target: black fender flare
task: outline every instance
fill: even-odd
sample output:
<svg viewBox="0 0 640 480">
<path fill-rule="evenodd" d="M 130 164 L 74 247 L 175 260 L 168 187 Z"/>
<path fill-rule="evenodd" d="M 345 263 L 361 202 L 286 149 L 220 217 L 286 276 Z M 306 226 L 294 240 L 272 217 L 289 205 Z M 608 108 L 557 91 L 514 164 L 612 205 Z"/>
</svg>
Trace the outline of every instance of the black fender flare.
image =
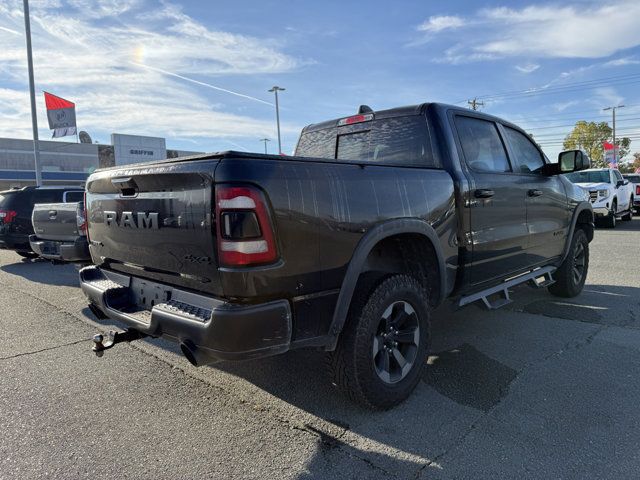
<svg viewBox="0 0 640 480">
<path fill-rule="evenodd" d="M 442 302 L 446 295 L 447 284 L 446 279 L 446 266 L 438 235 L 432 226 L 423 220 L 412 218 L 405 218 L 387 221 L 377 225 L 368 231 L 360 240 L 349 263 L 338 297 L 329 333 L 333 337 L 328 350 L 335 349 L 339 336 L 346 321 L 349 309 L 355 290 L 357 282 L 369 254 L 377 243 L 386 238 L 400 234 L 413 233 L 425 236 L 432 244 L 437 258 L 440 281 L 438 304 Z"/>
<path fill-rule="evenodd" d="M 588 202 L 584 201 L 579 203 L 574 210 L 570 226 L 569 232 L 565 245 L 562 257 L 561 264 L 565 260 L 569 252 L 569 251 L 575 230 L 578 218 L 581 213 L 586 210 L 590 211 L 591 215 L 591 224 L 593 228 L 595 228 L 593 210 L 591 204 Z"/>
</svg>

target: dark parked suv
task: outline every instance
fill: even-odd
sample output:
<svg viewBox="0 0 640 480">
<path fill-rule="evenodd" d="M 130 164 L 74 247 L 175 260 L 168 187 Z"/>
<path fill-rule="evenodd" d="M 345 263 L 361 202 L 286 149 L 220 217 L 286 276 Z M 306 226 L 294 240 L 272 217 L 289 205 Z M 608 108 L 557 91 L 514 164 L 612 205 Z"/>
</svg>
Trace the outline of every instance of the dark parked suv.
<svg viewBox="0 0 640 480">
<path fill-rule="evenodd" d="M 83 200 L 84 193 L 83 189 L 76 187 L 37 187 L 32 186 L 0 192 L 0 249 L 9 249 L 14 250 L 20 255 L 27 258 L 33 258 L 38 255 L 32 251 L 29 240 L 29 236 L 34 233 L 32 225 L 32 213 L 35 204 L 46 203 L 71 202 L 78 202 Z"/>
</svg>

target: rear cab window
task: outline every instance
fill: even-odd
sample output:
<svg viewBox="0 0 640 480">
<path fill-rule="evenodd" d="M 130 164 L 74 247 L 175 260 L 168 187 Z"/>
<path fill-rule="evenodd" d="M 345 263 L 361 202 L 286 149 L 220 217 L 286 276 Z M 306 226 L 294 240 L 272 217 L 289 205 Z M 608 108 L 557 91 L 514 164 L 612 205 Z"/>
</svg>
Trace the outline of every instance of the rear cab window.
<svg viewBox="0 0 640 480">
<path fill-rule="evenodd" d="M 431 137 L 426 117 L 422 115 L 404 115 L 406 116 L 388 117 L 340 126 L 327 127 L 303 132 L 296 148 L 296 156 L 322 158 L 350 161 L 361 161 L 378 164 L 432 168 L 440 167 L 433 153 Z"/>
<path fill-rule="evenodd" d="M 76 203 L 84 200 L 84 191 L 65 191 L 63 197 L 63 201 L 67 203 Z"/>
</svg>

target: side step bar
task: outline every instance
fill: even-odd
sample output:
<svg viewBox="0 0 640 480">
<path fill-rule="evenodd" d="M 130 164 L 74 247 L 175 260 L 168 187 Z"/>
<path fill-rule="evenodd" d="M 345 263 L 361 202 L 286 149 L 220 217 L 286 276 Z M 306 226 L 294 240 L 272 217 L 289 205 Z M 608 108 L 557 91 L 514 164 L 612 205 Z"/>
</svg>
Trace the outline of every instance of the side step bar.
<svg viewBox="0 0 640 480">
<path fill-rule="evenodd" d="M 459 308 L 477 301 L 482 300 L 485 306 L 489 309 L 494 310 L 513 302 L 512 301 L 509 294 L 509 288 L 527 282 L 532 286 L 536 288 L 543 288 L 549 286 L 555 282 L 551 274 L 557 269 L 551 266 L 547 266 L 530 272 L 506 281 L 500 284 L 470 295 L 461 297 L 458 303 Z M 497 294 L 501 297 L 491 300 L 489 297 Z"/>
</svg>

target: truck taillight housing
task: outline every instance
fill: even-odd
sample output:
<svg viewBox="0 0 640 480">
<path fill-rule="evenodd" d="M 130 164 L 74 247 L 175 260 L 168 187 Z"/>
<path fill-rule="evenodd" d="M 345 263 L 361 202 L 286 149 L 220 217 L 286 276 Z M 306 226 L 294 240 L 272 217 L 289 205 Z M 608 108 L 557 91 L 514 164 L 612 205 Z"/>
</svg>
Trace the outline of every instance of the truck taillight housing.
<svg viewBox="0 0 640 480">
<path fill-rule="evenodd" d="M 13 210 L 0 210 L 0 219 L 6 224 L 12 223 L 17 214 L 17 212 Z"/>
<path fill-rule="evenodd" d="M 636 185 L 636 195 L 640 196 L 640 185 Z"/>
<path fill-rule="evenodd" d="M 264 194 L 258 188 L 247 186 L 240 186 L 218 185 L 216 189 L 216 201 L 215 210 L 219 261 L 222 266 L 247 266 L 271 263 L 277 259 L 277 251 L 274 232 L 269 210 Z"/>
<path fill-rule="evenodd" d="M 79 235 L 83 236 L 87 236 L 87 226 L 86 205 L 84 200 L 82 203 L 78 203 L 76 211 L 76 217 L 78 232 Z"/>
</svg>

